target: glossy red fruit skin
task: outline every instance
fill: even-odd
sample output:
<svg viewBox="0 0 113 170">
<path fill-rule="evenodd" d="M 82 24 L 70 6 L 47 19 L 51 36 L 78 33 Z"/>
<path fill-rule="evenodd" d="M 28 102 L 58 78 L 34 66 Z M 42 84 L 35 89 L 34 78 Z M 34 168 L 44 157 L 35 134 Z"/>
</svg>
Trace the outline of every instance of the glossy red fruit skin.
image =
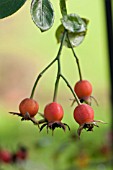
<svg viewBox="0 0 113 170">
<path fill-rule="evenodd" d="M 10 163 L 12 161 L 12 157 L 10 152 L 6 150 L 1 150 L 0 153 L 0 161 L 6 163 Z"/>
<path fill-rule="evenodd" d="M 79 99 L 86 99 L 91 96 L 92 90 L 92 86 L 90 82 L 86 80 L 83 80 L 79 81 L 75 84 L 74 89 L 75 92 Z"/>
<path fill-rule="evenodd" d="M 39 109 L 39 107 L 38 103 L 34 100 L 29 98 L 24 98 L 26 99 L 22 100 L 19 106 L 20 113 L 24 116 L 27 112 L 28 112 L 31 117 L 34 117 L 37 113 Z"/>
<path fill-rule="evenodd" d="M 94 121 L 94 112 L 91 106 L 90 106 L 86 104 L 82 104 L 80 105 L 79 105 L 75 108 L 74 113 L 74 118 L 76 122 L 80 125 L 82 125 L 86 123 L 89 123 Z"/>
<path fill-rule="evenodd" d="M 63 109 L 61 105 L 55 102 L 53 102 L 47 105 L 46 106 L 44 110 L 44 114 L 45 120 L 46 118 L 48 122 L 50 122 L 61 121 L 63 117 L 64 113 Z"/>
</svg>

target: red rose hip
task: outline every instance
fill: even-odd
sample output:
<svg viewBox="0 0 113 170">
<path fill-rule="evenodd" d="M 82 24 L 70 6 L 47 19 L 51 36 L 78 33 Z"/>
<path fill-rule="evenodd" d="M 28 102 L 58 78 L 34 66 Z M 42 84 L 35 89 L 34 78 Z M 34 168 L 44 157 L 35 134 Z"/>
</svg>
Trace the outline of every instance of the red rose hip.
<svg viewBox="0 0 113 170">
<path fill-rule="evenodd" d="M 60 127 L 58 128 L 62 128 L 65 132 L 66 128 L 66 125 L 70 131 L 70 127 L 65 123 L 62 123 L 61 121 L 63 117 L 64 113 L 62 106 L 56 102 L 51 102 L 53 103 L 50 103 L 45 106 L 44 113 L 45 123 L 41 126 L 40 131 L 42 131 L 42 130 L 46 125 L 47 129 L 47 133 L 48 131 L 48 129 L 49 127 L 52 131 L 52 135 L 54 130 L 54 129 Z"/>
<path fill-rule="evenodd" d="M 96 126 L 98 127 L 97 122 L 99 122 L 103 123 L 103 121 L 98 120 L 94 120 L 94 112 L 92 108 L 92 107 L 87 104 L 81 104 L 77 106 L 74 111 L 74 117 L 75 121 L 79 124 L 79 127 L 77 132 L 79 137 L 80 137 L 81 132 L 83 129 L 87 129 L 87 131 L 93 131 L 93 127 Z"/>
<path fill-rule="evenodd" d="M 24 116 L 26 113 L 29 113 L 30 116 L 33 117 L 37 114 L 39 107 L 38 103 L 34 100 L 29 98 L 24 98 L 26 99 L 22 100 L 19 106 L 20 113 Z"/>
<path fill-rule="evenodd" d="M 50 122 L 61 121 L 63 117 L 64 113 L 63 109 L 61 105 L 55 102 L 53 102 L 47 105 L 46 106 L 44 110 L 44 114 L 45 120 L 46 118 L 48 122 Z"/>
<path fill-rule="evenodd" d="M 75 108 L 74 113 L 74 118 L 76 122 L 80 125 L 87 123 L 93 122 L 94 118 L 94 112 L 92 108 L 90 108 L 92 107 L 86 104 L 82 104 L 80 105 L 79 105 Z"/>
<path fill-rule="evenodd" d="M 79 81 L 75 84 L 74 89 L 74 90 L 77 95 L 79 99 L 84 99 L 84 100 L 90 97 L 92 92 L 92 86 L 90 82 L 86 80 L 82 80 L 80 81 Z"/>
<path fill-rule="evenodd" d="M 0 161 L 4 162 L 5 163 L 10 163 L 12 160 L 11 153 L 7 150 L 0 150 Z"/>
</svg>

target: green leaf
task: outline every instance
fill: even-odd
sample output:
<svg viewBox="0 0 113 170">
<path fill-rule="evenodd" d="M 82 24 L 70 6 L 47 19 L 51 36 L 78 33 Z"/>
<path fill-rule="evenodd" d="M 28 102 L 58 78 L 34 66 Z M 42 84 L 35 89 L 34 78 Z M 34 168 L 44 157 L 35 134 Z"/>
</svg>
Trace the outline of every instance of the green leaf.
<svg viewBox="0 0 113 170">
<path fill-rule="evenodd" d="M 79 46 L 83 41 L 85 37 L 86 33 L 87 32 L 82 32 L 78 33 L 68 33 L 69 39 L 72 46 L 75 47 Z M 67 39 L 67 47 L 70 48 L 70 45 Z"/>
<path fill-rule="evenodd" d="M 60 0 L 60 8 L 62 16 L 67 15 L 67 12 L 65 0 Z"/>
<path fill-rule="evenodd" d="M 63 25 L 65 28 L 66 29 L 71 32 L 75 33 L 82 32 L 86 31 L 87 27 L 87 25 L 84 19 L 83 19 L 76 14 L 68 14 L 70 15 L 65 15 L 62 20 L 61 20 Z"/>
<path fill-rule="evenodd" d="M 32 0 L 31 7 L 31 15 L 33 20 L 37 27 L 39 27 L 41 31 L 45 31 L 49 29 L 50 29 L 53 24 L 54 20 L 54 12 L 51 2 L 48 0 Z"/>
<path fill-rule="evenodd" d="M 56 33 L 56 35 L 55 35 L 58 43 L 60 43 L 63 35 L 64 30 L 65 30 L 63 25 L 62 24 L 57 28 Z"/>
<path fill-rule="evenodd" d="M 82 18 L 82 19 L 85 23 L 87 26 L 89 24 L 89 20 L 85 18 Z"/>
<path fill-rule="evenodd" d="M 0 0 L 0 19 L 7 17 L 10 15 L 11 15 L 20 9 L 26 1 L 27 0 Z"/>
<path fill-rule="evenodd" d="M 79 46 L 83 41 L 85 37 L 86 33 L 87 32 L 73 33 L 68 31 L 68 35 L 69 37 L 70 43 L 69 43 L 68 38 L 67 36 L 64 42 L 64 45 L 69 48 L 71 48 L 70 44 L 71 43 L 72 46 L 75 47 Z M 57 28 L 56 33 L 56 38 L 58 43 L 60 43 L 63 35 L 63 33 L 65 29 L 63 25 L 61 25 Z"/>
</svg>

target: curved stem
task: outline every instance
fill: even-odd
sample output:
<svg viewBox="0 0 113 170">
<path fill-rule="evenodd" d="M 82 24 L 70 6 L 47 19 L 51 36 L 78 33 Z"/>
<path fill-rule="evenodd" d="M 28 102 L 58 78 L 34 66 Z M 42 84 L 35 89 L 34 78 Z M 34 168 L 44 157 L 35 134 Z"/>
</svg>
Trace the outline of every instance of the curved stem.
<svg viewBox="0 0 113 170">
<path fill-rule="evenodd" d="M 36 87 L 40 79 L 46 70 L 47 72 L 47 69 L 49 69 L 57 59 L 56 57 L 43 71 L 39 74 L 35 82 L 31 92 L 30 98 L 33 98 Z"/>
<path fill-rule="evenodd" d="M 53 98 L 53 102 L 55 102 L 57 97 L 58 90 L 59 82 L 60 78 L 61 70 L 60 57 L 63 46 L 63 42 L 64 43 L 67 32 L 66 29 L 63 34 L 60 46 L 58 53 L 56 57 L 57 62 L 58 66 L 57 78 L 56 79 L 54 93 Z"/>
<path fill-rule="evenodd" d="M 82 80 L 82 73 L 81 72 L 79 60 L 75 53 L 75 52 L 69 38 L 69 37 L 68 33 L 67 36 L 71 49 L 74 56 L 75 57 L 78 69 L 79 75 L 80 80 Z"/>
<path fill-rule="evenodd" d="M 62 51 L 63 43 L 65 39 L 66 33 L 66 32 L 65 30 L 61 41 L 61 42 L 59 50 L 57 55 L 55 59 L 51 62 L 50 61 L 50 65 L 49 63 L 48 65 L 38 76 L 35 82 L 31 92 L 30 98 L 33 98 L 36 87 L 40 79 L 45 72 L 53 65 L 55 61 L 58 61 L 58 68 L 57 79 L 55 84 L 55 88 L 53 100 L 54 102 L 56 99 L 55 100 L 58 88 L 59 80 L 60 76 L 58 76 L 60 73 L 60 68 L 61 70 L 60 63 L 60 58 L 59 60 L 61 52 Z"/>
<path fill-rule="evenodd" d="M 60 77 L 62 77 L 62 78 L 65 82 L 69 88 L 73 95 L 78 105 L 80 105 L 81 104 L 76 94 L 73 90 L 71 86 L 64 76 L 61 74 L 60 73 Z"/>
</svg>

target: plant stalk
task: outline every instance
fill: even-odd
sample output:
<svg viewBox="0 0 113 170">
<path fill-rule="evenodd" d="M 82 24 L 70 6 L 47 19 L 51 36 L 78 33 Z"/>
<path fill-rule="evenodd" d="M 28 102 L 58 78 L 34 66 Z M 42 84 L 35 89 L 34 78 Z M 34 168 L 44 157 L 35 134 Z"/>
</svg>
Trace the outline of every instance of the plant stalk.
<svg viewBox="0 0 113 170">
<path fill-rule="evenodd" d="M 53 102 L 55 102 L 57 98 L 58 89 L 60 77 L 61 71 L 61 67 L 60 60 L 61 52 L 63 47 L 63 43 L 64 43 L 66 37 L 67 31 L 65 30 L 63 34 L 60 46 L 58 53 L 56 57 L 57 62 L 58 66 L 57 77 L 56 79 L 54 93 L 53 98 Z"/>
<path fill-rule="evenodd" d="M 71 49 L 76 61 L 78 69 L 80 81 L 82 80 L 82 73 L 81 72 L 79 60 L 75 53 L 75 52 L 69 38 L 69 36 L 67 32 L 67 36 Z"/>
<path fill-rule="evenodd" d="M 78 105 L 80 105 L 81 104 L 76 94 L 73 90 L 71 86 L 64 76 L 61 74 L 60 73 L 60 77 L 62 77 L 62 78 L 65 82 L 69 88 L 73 95 Z"/>
<path fill-rule="evenodd" d="M 53 64 L 57 59 L 55 58 L 43 71 L 39 74 L 35 82 L 31 92 L 30 98 L 33 98 L 36 87 L 39 81 L 42 76 Z"/>
<path fill-rule="evenodd" d="M 67 9 L 65 0 L 60 0 L 60 10 L 63 17 L 66 15 L 67 15 Z"/>
</svg>

